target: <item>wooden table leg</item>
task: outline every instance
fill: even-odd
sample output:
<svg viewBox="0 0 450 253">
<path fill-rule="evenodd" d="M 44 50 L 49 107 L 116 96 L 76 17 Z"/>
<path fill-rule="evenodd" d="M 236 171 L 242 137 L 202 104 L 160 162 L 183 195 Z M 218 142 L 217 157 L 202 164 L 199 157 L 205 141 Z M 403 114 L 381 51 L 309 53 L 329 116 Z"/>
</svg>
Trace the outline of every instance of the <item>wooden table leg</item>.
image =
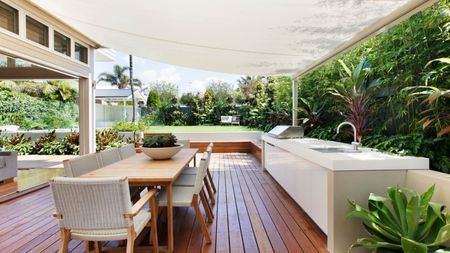
<svg viewBox="0 0 450 253">
<path fill-rule="evenodd" d="M 168 252 L 172 252 L 174 247 L 174 243 L 173 224 L 173 220 L 172 191 L 172 183 L 169 183 L 168 187 L 167 185 L 167 219 L 168 243 Z"/>
</svg>

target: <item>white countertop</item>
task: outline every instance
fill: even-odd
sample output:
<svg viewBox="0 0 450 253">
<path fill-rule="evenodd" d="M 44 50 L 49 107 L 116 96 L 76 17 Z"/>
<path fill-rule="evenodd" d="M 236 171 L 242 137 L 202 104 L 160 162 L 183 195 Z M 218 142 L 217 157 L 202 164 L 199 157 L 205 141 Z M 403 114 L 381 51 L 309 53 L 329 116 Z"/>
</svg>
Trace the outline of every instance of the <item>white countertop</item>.
<svg viewBox="0 0 450 253">
<path fill-rule="evenodd" d="M 322 148 L 331 147 L 352 149 L 352 145 L 338 142 L 321 140 L 309 138 L 291 139 L 278 139 L 270 137 L 265 134 L 262 138 L 265 142 L 272 144 L 289 152 L 333 171 L 362 170 L 429 170 L 429 159 L 423 157 L 401 156 L 393 155 L 375 151 L 369 148 L 360 147 L 361 153 L 323 153 L 311 148 Z"/>
</svg>

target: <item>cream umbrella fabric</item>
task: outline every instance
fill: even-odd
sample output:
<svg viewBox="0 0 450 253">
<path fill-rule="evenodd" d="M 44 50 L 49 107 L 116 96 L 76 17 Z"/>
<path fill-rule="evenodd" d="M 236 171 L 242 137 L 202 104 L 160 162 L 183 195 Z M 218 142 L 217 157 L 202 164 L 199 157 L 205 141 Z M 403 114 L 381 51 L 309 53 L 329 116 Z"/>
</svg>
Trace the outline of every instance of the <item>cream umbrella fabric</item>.
<svg viewBox="0 0 450 253">
<path fill-rule="evenodd" d="M 428 0 L 422 0 L 190 0 L 30 0 L 39 6 L 102 45 L 141 57 L 172 64 L 214 71 L 238 74 L 292 74 L 309 68 L 340 49 L 345 48 L 358 41 L 370 30 L 376 30 L 388 22 L 404 15 Z"/>
</svg>

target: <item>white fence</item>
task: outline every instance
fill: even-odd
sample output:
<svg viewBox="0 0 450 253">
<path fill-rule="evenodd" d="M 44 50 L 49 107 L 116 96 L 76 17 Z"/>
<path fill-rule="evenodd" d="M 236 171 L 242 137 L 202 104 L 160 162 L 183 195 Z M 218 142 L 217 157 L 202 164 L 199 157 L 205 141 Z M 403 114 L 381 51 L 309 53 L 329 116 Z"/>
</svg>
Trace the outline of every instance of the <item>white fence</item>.
<svg viewBox="0 0 450 253">
<path fill-rule="evenodd" d="M 116 121 L 126 121 L 131 122 L 132 118 L 132 106 L 116 106 L 100 104 L 95 104 L 96 122 L 96 127 L 99 128 L 111 127 Z M 136 116 L 138 120 L 140 111 L 138 107 L 136 107 Z"/>
</svg>

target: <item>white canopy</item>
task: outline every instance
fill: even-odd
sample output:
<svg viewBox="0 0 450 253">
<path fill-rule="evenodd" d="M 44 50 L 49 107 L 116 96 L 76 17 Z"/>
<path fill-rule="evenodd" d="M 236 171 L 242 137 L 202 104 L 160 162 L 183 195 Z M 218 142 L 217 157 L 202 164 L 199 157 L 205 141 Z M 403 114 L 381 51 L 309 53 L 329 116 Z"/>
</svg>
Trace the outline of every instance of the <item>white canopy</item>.
<svg viewBox="0 0 450 253">
<path fill-rule="evenodd" d="M 300 74 L 375 33 L 380 29 L 423 8 L 427 0 L 221 0 L 127 0 L 31 0 L 37 5 L 104 46 L 145 58 L 172 64 L 214 71 L 238 74 Z"/>
</svg>

